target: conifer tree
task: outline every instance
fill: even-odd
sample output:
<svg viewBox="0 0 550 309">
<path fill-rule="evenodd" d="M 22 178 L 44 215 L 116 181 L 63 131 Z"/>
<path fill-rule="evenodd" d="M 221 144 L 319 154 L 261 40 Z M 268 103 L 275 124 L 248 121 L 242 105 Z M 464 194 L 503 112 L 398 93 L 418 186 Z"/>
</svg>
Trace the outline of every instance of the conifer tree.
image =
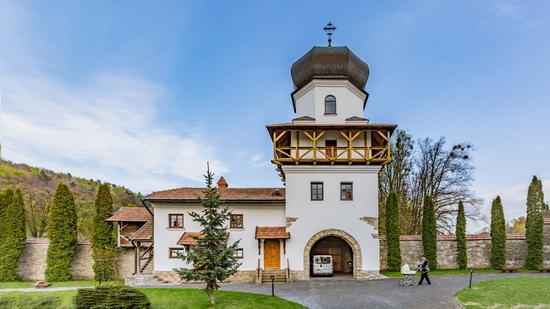
<svg viewBox="0 0 550 309">
<path fill-rule="evenodd" d="M 93 267 L 95 276 L 95 280 L 99 282 L 113 280 L 115 276 L 114 264 L 116 251 L 116 245 L 114 235 L 113 223 L 104 221 L 113 214 L 113 200 L 110 192 L 110 188 L 108 184 L 103 184 L 99 186 L 95 203 L 95 214 L 93 224 L 92 238 L 91 242 L 94 262 Z"/>
<path fill-rule="evenodd" d="M 213 179 L 213 175 L 208 168 L 205 176 L 207 188 L 203 191 L 204 196 L 201 200 L 201 204 L 203 208 L 200 213 L 192 212 L 190 214 L 194 221 L 199 223 L 202 229 L 199 237 L 195 237 L 196 244 L 191 245 L 189 251 L 182 257 L 185 262 L 194 266 L 191 270 L 184 268 L 174 269 L 179 275 L 182 280 L 188 281 L 193 280 L 202 281 L 206 283 L 205 291 L 209 296 L 211 304 L 215 305 L 216 301 L 215 291 L 220 287 L 218 283 L 236 273 L 240 265 L 235 256 L 235 253 L 239 245 L 239 241 L 227 246 L 227 223 L 231 212 L 227 207 L 220 208 L 221 203 L 220 194 L 216 187 L 212 187 Z"/>
<path fill-rule="evenodd" d="M 399 271 L 401 266 L 400 236 L 399 207 L 396 192 L 390 192 L 386 201 L 386 210 L 385 214 L 386 224 L 385 223 L 386 231 L 387 250 L 388 260 L 388 269 L 391 271 Z"/>
<path fill-rule="evenodd" d="M 492 268 L 497 269 L 502 269 L 505 267 L 506 259 L 506 226 L 503 209 L 500 196 L 498 196 L 492 201 L 491 214 L 491 229 L 490 233 L 491 239 L 491 264 Z"/>
<path fill-rule="evenodd" d="M 426 196 L 424 201 L 422 223 L 422 238 L 424 254 L 429 261 L 430 269 L 437 269 L 437 230 L 434 205 L 431 196 Z"/>
<path fill-rule="evenodd" d="M 18 262 L 22 255 L 25 247 L 26 239 L 26 223 L 24 203 L 22 193 L 19 188 L 12 194 L 11 203 L 4 208 L 0 217 L 1 222 L 3 222 L 2 232 L 3 236 L 0 242 L 0 281 L 14 281 L 19 279 L 18 270 Z"/>
<path fill-rule="evenodd" d="M 466 222 L 464 206 L 461 200 L 458 206 L 458 211 L 456 228 L 457 250 L 457 262 L 460 269 L 466 269 L 468 261 L 467 257 L 466 234 Z"/>
<path fill-rule="evenodd" d="M 0 194 L 0 217 L 1 217 L 5 209 L 12 203 L 14 195 L 14 192 L 11 188 L 7 188 L 5 191 Z M 5 235 L 2 233 L 0 233 L 0 244 Z"/>
<path fill-rule="evenodd" d="M 526 229 L 527 253 L 526 264 L 526 268 L 534 270 L 542 266 L 543 258 L 543 230 L 544 226 L 543 211 L 548 207 L 544 202 L 544 195 L 542 189 L 542 181 L 535 176 L 534 175 L 528 190 L 527 203 L 527 214 L 525 227 Z"/>
<path fill-rule="evenodd" d="M 48 237 L 50 241 L 47 253 L 47 265 L 45 273 L 46 280 L 51 281 L 67 281 L 72 279 L 71 272 L 71 265 L 77 246 L 77 215 L 75 203 L 73 195 L 69 189 L 65 184 L 60 183 L 55 192 L 50 210 L 48 229 Z"/>
</svg>

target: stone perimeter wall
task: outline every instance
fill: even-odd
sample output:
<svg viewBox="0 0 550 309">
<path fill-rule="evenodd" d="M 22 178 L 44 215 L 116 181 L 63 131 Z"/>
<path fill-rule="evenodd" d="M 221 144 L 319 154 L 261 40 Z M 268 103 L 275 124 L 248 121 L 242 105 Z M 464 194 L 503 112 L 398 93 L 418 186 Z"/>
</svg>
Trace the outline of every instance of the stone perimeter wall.
<svg viewBox="0 0 550 309">
<path fill-rule="evenodd" d="M 19 274 L 22 280 L 30 281 L 43 280 L 46 267 L 47 251 L 49 244 L 49 240 L 45 238 L 28 238 L 23 254 L 18 263 Z M 71 269 L 74 280 L 86 280 L 93 279 L 94 275 L 92 267 L 93 263 L 91 246 L 89 241 L 79 241 Z M 134 255 L 132 248 L 117 248 L 117 271 L 119 277 L 129 276 L 133 273 Z M 147 267 L 152 269 L 152 263 Z"/>
<path fill-rule="evenodd" d="M 467 236 L 467 246 L 468 268 L 490 268 L 491 245 L 491 241 L 490 237 L 479 237 Z M 515 234 L 510 234 L 506 243 L 507 258 L 506 263 L 506 267 L 524 267 L 527 252 L 527 244 L 524 236 Z M 457 246 L 455 237 L 441 236 L 437 240 L 438 268 L 443 269 L 448 269 L 459 268 L 456 261 L 457 253 Z M 416 267 L 423 252 L 421 236 L 415 235 L 401 236 L 400 244 L 401 248 L 402 264 L 408 263 L 411 268 Z M 550 219 L 544 224 L 544 254 L 543 267 L 550 267 Z M 387 243 L 385 239 L 381 237 L 380 242 L 380 261 L 382 270 L 387 268 Z"/>
</svg>

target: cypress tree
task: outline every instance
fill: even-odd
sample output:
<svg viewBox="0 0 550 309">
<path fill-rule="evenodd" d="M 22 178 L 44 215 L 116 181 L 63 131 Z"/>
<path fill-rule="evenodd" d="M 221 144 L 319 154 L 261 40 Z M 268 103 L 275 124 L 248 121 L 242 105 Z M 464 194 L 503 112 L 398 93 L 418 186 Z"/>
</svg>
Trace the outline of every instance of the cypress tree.
<svg viewBox="0 0 550 309">
<path fill-rule="evenodd" d="M 9 207 L 11 204 L 13 200 L 14 196 L 14 192 L 12 189 L 8 188 L 1 194 L 0 195 L 0 217 L 1 217 L 5 209 Z M 2 233 L 0 233 L 0 245 L 5 235 Z"/>
<path fill-rule="evenodd" d="M 431 196 L 426 196 L 424 201 L 422 223 L 422 238 L 424 254 L 429 261 L 430 269 L 437 269 L 437 229 L 435 217 L 435 211 L 433 201 Z"/>
<path fill-rule="evenodd" d="M 461 200 L 458 206 L 458 211 L 456 228 L 457 250 L 457 262 L 460 269 L 466 269 L 468 261 L 467 258 L 466 233 L 466 222 L 464 206 Z"/>
<path fill-rule="evenodd" d="M 77 246 L 77 216 L 75 203 L 73 195 L 69 189 L 65 184 L 60 183 L 54 195 L 50 211 L 48 229 L 48 236 L 50 243 L 47 253 L 47 265 L 45 273 L 46 280 L 51 281 L 67 281 L 72 279 L 71 272 L 71 265 Z"/>
<path fill-rule="evenodd" d="M 544 226 L 543 211 L 548 207 L 544 202 L 544 195 L 542 189 L 542 181 L 535 176 L 534 175 L 528 190 L 527 203 L 527 214 L 525 227 L 526 229 L 526 233 L 527 249 L 528 249 L 526 261 L 526 268 L 534 270 L 542 266 L 543 258 L 543 230 Z"/>
<path fill-rule="evenodd" d="M 399 207 L 396 192 L 390 192 L 386 201 L 386 213 L 385 220 L 387 248 L 388 262 L 388 269 L 392 271 L 399 271 L 401 266 L 400 237 Z"/>
<path fill-rule="evenodd" d="M 22 255 L 25 247 L 26 239 L 26 223 L 24 203 L 22 193 L 19 188 L 12 194 L 11 203 L 4 208 L 0 216 L 3 227 L 2 234 L 4 235 L 0 243 L 0 281 L 14 281 L 19 279 L 18 270 L 18 262 Z"/>
<path fill-rule="evenodd" d="M 200 213 L 192 212 L 190 214 L 194 221 L 200 224 L 202 228 L 201 233 L 202 237 L 195 237 L 196 244 L 191 245 L 187 254 L 182 257 L 185 262 L 195 266 L 190 269 L 184 268 L 174 269 L 178 274 L 182 280 L 188 281 L 193 280 L 202 281 L 206 283 L 205 291 L 209 296 L 211 304 L 216 305 L 216 297 L 215 293 L 219 286 L 218 282 L 222 281 L 236 273 L 241 263 L 237 261 L 235 254 L 240 242 L 239 240 L 228 246 L 227 243 L 227 227 L 226 223 L 229 218 L 231 211 L 226 207 L 220 209 L 221 202 L 220 198 L 220 194 L 216 187 L 212 186 L 213 178 L 213 174 L 208 170 L 205 176 L 207 187 L 204 192 L 204 198 L 201 199 L 201 204 L 203 208 Z"/>
<path fill-rule="evenodd" d="M 105 220 L 113 214 L 113 202 L 108 184 L 103 184 L 99 186 L 95 203 L 95 214 L 93 224 L 92 240 L 91 241 L 94 263 L 93 268 L 95 276 L 95 280 L 99 282 L 113 280 L 115 275 L 114 262 L 116 250 L 116 246 L 115 242 L 113 224 Z"/>
<path fill-rule="evenodd" d="M 490 233 L 491 239 L 491 266 L 495 269 L 502 269 L 505 267 L 506 259 L 506 226 L 503 209 L 500 196 L 498 196 L 492 201 L 491 214 L 491 229 Z"/>
</svg>

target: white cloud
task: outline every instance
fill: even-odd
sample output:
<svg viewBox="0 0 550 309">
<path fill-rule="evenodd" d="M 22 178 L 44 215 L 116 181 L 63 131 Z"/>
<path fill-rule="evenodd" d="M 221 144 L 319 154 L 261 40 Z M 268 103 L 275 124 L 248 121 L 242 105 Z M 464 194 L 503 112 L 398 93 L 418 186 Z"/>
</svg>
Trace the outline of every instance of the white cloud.
<svg viewBox="0 0 550 309">
<path fill-rule="evenodd" d="M 145 192 L 179 186 L 187 180 L 202 182 L 208 160 L 213 171 L 220 174 L 229 171 L 228 166 L 218 158 L 217 151 L 204 136 L 194 133 L 182 133 L 164 125 L 162 120 L 167 115 L 158 115 L 159 108 L 167 94 L 163 86 L 134 75 L 130 76 L 110 71 L 86 76 L 79 76 L 85 81 L 79 84 L 46 72 L 34 51 L 41 38 L 24 22 L 32 19 L 18 2 L 3 2 L 0 17 L 0 39 L 2 43 L 1 99 L 2 155 L 8 160 L 27 163 L 83 177 L 105 180 Z M 194 128 L 193 123 L 186 128 Z"/>
<path fill-rule="evenodd" d="M 269 160 L 265 159 L 263 154 L 259 153 L 257 154 L 253 154 L 250 158 L 250 164 L 255 168 L 271 166 L 271 162 Z"/>
</svg>

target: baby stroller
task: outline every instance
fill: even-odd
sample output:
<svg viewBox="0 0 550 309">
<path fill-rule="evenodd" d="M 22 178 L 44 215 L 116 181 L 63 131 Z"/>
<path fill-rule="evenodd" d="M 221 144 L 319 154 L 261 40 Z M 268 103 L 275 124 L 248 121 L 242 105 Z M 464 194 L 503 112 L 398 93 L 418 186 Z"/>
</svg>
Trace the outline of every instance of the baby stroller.
<svg viewBox="0 0 550 309">
<path fill-rule="evenodd" d="M 400 285 L 403 286 L 417 286 L 418 284 L 418 280 L 415 280 L 414 277 L 417 271 L 415 270 L 411 270 L 408 264 L 404 264 L 401 268 L 401 273 L 403 276 L 400 280 Z"/>
</svg>

